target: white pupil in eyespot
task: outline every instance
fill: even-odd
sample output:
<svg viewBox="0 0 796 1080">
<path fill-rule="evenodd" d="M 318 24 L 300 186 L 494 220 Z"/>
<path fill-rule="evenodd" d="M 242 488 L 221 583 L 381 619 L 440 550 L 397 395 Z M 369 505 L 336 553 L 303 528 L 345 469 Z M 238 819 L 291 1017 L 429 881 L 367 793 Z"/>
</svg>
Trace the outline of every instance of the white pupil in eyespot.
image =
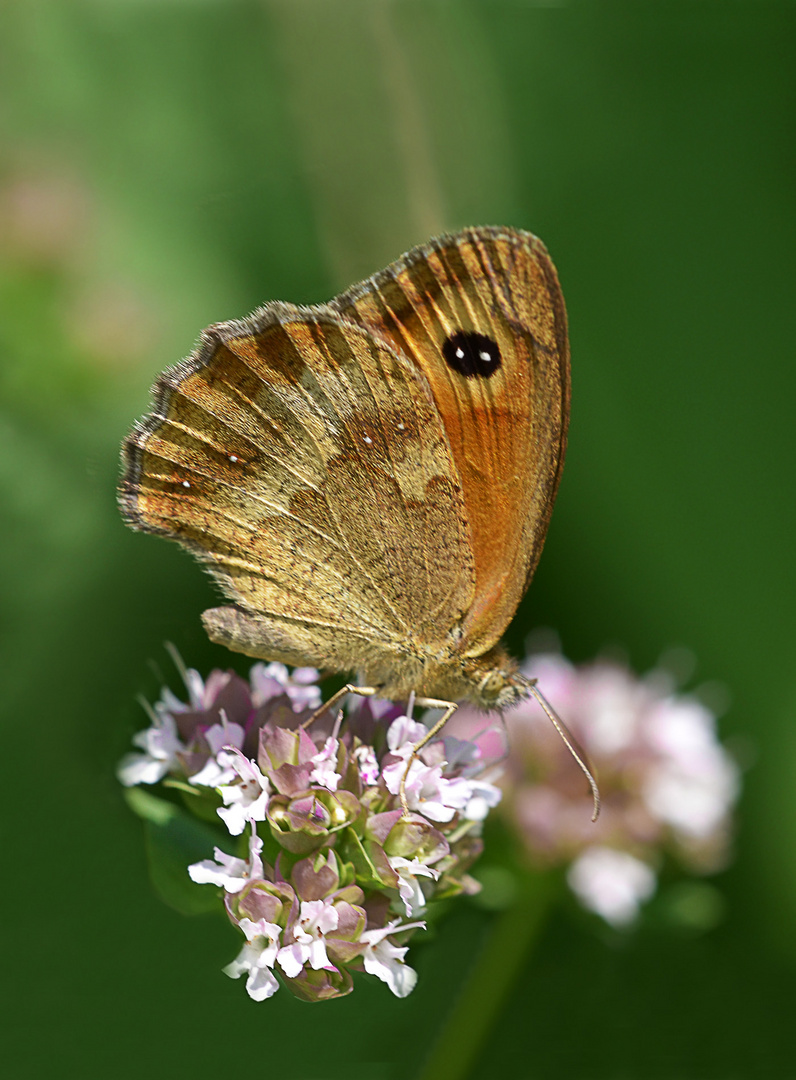
<svg viewBox="0 0 796 1080">
<path fill-rule="evenodd" d="M 464 351 L 459 346 L 456 350 L 456 357 L 459 359 L 463 359 L 465 355 Z"/>
<path fill-rule="evenodd" d="M 486 351 L 480 351 L 479 356 L 481 360 L 487 362 L 491 360 L 491 354 Z"/>
<path fill-rule="evenodd" d="M 239 460 L 237 456 L 233 454 L 229 454 L 229 460 L 234 463 L 235 463 Z"/>
<path fill-rule="evenodd" d="M 182 482 L 182 486 L 186 488 L 190 488 L 190 485 L 189 481 L 185 480 Z"/>
</svg>

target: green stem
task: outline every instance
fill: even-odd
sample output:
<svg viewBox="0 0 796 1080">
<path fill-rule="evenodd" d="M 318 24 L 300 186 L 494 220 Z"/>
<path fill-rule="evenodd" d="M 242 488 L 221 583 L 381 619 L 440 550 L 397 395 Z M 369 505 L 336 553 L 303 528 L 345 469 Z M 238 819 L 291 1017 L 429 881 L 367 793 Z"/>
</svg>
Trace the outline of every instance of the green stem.
<svg viewBox="0 0 796 1080">
<path fill-rule="evenodd" d="M 437 1039 L 416 1080 L 463 1080 L 470 1072 L 522 968 L 526 964 L 532 946 L 541 933 L 547 912 L 556 893 L 556 880 L 553 875 L 540 874 L 524 878 L 522 892 L 515 902 L 498 916 L 484 943 L 466 982 L 451 1010 Z"/>
</svg>

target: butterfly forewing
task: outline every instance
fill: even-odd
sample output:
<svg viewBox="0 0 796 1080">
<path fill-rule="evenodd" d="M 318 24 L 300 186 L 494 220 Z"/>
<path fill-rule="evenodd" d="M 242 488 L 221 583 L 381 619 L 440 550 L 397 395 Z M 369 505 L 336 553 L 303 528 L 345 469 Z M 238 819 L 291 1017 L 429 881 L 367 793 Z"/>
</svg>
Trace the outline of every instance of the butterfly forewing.
<svg viewBox="0 0 796 1080">
<path fill-rule="evenodd" d="M 247 611 L 296 624 L 326 626 L 384 644 L 428 638 L 451 627 L 473 603 L 473 568 L 461 489 L 445 434 L 425 377 L 380 339 L 322 309 L 301 309 L 269 304 L 249 320 L 212 327 L 196 355 L 163 376 L 156 390 L 156 409 L 130 437 L 121 500 L 126 519 L 135 527 L 175 537 L 206 562 L 228 596 Z M 274 652 L 334 667 L 330 637 L 318 657 L 309 648 Z M 269 656 L 267 641 L 259 652 Z"/>
<path fill-rule="evenodd" d="M 347 318 L 354 319 L 410 358 L 427 377 L 446 431 L 464 495 L 476 574 L 475 598 L 463 624 L 462 655 L 480 656 L 498 640 L 512 617 L 539 559 L 563 464 L 569 408 L 569 364 L 565 309 L 556 273 L 543 244 L 530 234 L 511 230 L 483 228 L 441 238 L 411 252 L 374 277 L 347 291 L 331 305 Z"/>
</svg>

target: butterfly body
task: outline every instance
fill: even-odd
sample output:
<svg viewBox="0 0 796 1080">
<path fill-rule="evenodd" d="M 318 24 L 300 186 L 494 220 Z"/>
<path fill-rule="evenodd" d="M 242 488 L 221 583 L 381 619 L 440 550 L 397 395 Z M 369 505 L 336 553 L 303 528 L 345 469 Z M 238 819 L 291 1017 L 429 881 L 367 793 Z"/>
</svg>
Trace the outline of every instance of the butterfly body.
<svg viewBox="0 0 796 1080">
<path fill-rule="evenodd" d="M 384 271 L 323 306 L 266 305 L 247 319 L 217 325 L 206 330 L 194 355 L 163 374 L 154 387 L 154 409 L 128 437 L 119 501 L 130 526 L 178 539 L 203 561 L 233 604 L 210 610 L 202 618 L 211 638 L 247 655 L 350 672 L 391 699 L 404 701 L 410 693 L 453 701 L 466 698 L 485 708 L 503 707 L 526 695 L 524 682 L 498 643 L 533 573 L 542 546 L 563 462 L 568 412 L 569 376 L 565 312 L 555 272 L 542 244 L 529 234 L 507 229 L 471 229 L 416 248 Z"/>
</svg>

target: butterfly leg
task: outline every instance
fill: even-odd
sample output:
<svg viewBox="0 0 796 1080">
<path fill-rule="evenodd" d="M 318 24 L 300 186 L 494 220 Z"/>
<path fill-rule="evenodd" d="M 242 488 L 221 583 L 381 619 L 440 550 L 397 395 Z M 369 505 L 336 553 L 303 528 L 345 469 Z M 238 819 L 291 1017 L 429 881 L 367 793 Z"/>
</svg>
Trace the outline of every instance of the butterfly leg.
<svg viewBox="0 0 796 1080">
<path fill-rule="evenodd" d="M 410 816 L 405 790 L 407 778 L 412 764 L 416 759 L 420 750 L 439 733 L 458 707 L 457 703 L 434 699 L 420 697 L 415 699 L 414 704 L 422 708 L 441 708 L 445 710 L 441 717 L 413 747 L 412 752 L 409 758 L 400 784 L 399 795 L 403 811 L 403 817 Z"/>
<path fill-rule="evenodd" d="M 379 687 L 364 687 L 353 684 L 346 684 L 318 709 L 304 722 L 300 725 L 301 729 L 306 729 L 319 717 L 331 709 L 345 697 L 349 694 L 353 694 L 364 697 L 371 697 L 376 695 L 379 691 Z"/>
</svg>

